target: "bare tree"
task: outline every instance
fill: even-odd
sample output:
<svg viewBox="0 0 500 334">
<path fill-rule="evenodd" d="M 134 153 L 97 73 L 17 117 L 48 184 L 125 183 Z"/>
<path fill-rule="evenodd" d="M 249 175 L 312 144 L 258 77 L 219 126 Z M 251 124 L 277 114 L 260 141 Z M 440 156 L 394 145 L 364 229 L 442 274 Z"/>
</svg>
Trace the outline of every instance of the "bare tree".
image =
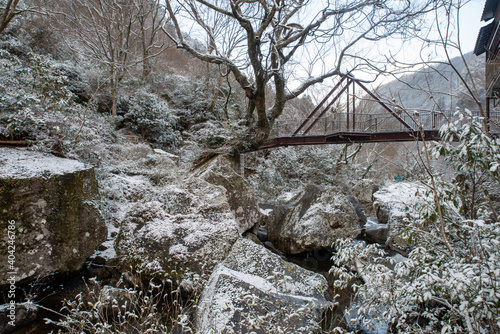
<svg viewBox="0 0 500 334">
<path fill-rule="evenodd" d="M 17 7 L 20 1 L 21 0 L 1 0 L 0 5 L 0 35 L 12 20 L 15 17 L 19 15 L 23 12 L 22 10 L 18 10 Z"/>
<path fill-rule="evenodd" d="M 459 26 L 460 16 L 469 0 L 439 0 L 434 3 L 435 8 L 429 20 L 429 24 L 426 30 L 413 35 L 412 38 L 417 46 L 414 59 L 401 59 L 393 55 L 388 59 L 393 67 L 392 75 L 409 90 L 420 91 L 421 96 L 426 96 L 433 104 L 430 109 L 437 111 L 449 111 L 452 107 L 459 107 L 465 105 L 473 110 L 477 110 L 485 120 L 485 129 L 488 133 L 486 125 L 486 111 L 483 99 L 485 82 L 482 74 L 478 76 L 478 62 L 472 60 L 470 55 L 465 54 L 460 37 L 460 30 L 464 28 Z M 438 76 L 445 79 L 449 84 L 441 87 L 436 87 L 436 83 L 429 79 L 430 76 Z M 397 95 L 390 98 L 398 100 L 397 107 L 403 110 L 409 109 Z M 414 82 L 415 74 L 419 74 L 418 83 Z M 426 74 L 424 78 L 420 78 L 424 72 Z"/>
<path fill-rule="evenodd" d="M 56 17 L 58 28 L 64 30 L 64 36 L 71 38 L 68 44 L 75 51 L 93 59 L 106 67 L 108 74 L 108 80 L 110 87 L 112 104 L 111 111 L 112 115 L 116 115 L 117 110 L 118 90 L 119 84 L 128 69 L 142 63 L 142 77 L 146 77 L 151 71 L 151 59 L 163 51 L 166 47 L 165 43 L 160 41 L 158 33 L 165 22 L 165 16 L 159 0 L 126 0 L 118 1 L 96 0 L 57 0 L 58 6 Z"/>
<path fill-rule="evenodd" d="M 164 50 L 166 46 L 166 42 L 160 39 L 160 33 L 162 28 L 166 22 L 165 10 L 161 4 L 164 1 L 158 0 L 132 0 L 137 14 L 137 20 L 139 28 L 141 46 L 143 71 L 142 74 L 143 79 L 151 73 L 152 69 L 150 60 Z"/>
<path fill-rule="evenodd" d="M 344 1 L 284 0 L 181 0 L 174 2 L 166 1 L 166 7 L 176 31 L 176 36 L 169 35 L 178 45 L 200 60 L 223 66 L 232 73 L 247 98 L 246 122 L 249 127 L 248 136 L 233 147 L 239 151 L 254 150 L 266 140 L 274 122 L 283 112 L 286 102 L 298 96 L 310 87 L 333 76 L 350 74 L 355 69 L 366 69 L 383 70 L 370 61 L 379 56 L 369 52 L 366 48 L 362 52 L 358 46 L 393 36 L 401 37 L 409 30 L 419 28 L 418 18 L 432 9 L 432 1 L 413 2 L 407 1 L 373 0 Z M 183 37 L 183 29 L 187 24 L 193 26 L 189 33 L 201 33 L 212 42 L 213 48 L 203 52 L 198 50 Z M 225 28 L 232 33 L 216 35 L 208 23 L 214 13 L 224 16 L 228 21 Z M 273 95 L 265 94 L 269 84 L 273 89 Z"/>
<path fill-rule="evenodd" d="M 133 3 L 129 1 L 81 0 L 60 0 L 58 4 L 60 17 L 58 21 L 71 37 L 81 45 L 76 46 L 72 43 L 68 43 L 76 51 L 84 54 L 105 65 L 108 71 L 112 103 L 112 115 L 116 115 L 117 105 L 117 95 L 118 85 L 128 64 L 131 45 L 138 43 L 137 36 L 133 31 L 133 27 L 137 22 L 137 16 L 133 12 Z"/>
<path fill-rule="evenodd" d="M 32 4 L 28 4 L 27 1 L 17 0 L 0 0 L 0 33 L 1 35 L 14 18 L 28 12 L 35 12 L 40 8 L 36 5 Z"/>
</svg>

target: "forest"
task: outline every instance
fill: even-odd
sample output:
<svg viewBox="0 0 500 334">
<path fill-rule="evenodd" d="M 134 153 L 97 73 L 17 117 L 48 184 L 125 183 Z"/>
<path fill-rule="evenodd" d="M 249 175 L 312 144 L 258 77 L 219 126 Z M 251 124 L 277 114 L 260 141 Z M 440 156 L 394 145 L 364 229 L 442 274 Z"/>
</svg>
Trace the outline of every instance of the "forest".
<svg viewBox="0 0 500 334">
<path fill-rule="evenodd" d="M 317 0 L 0 0 L 0 333 L 500 333 L 500 111 L 487 94 L 484 56 L 475 56 L 460 42 L 460 17 L 469 1 Z M 374 94 L 353 87 L 328 105 L 321 128 L 349 119 L 348 108 L 355 108 L 358 124 L 379 114 L 409 120 L 415 126 L 413 140 L 293 146 L 262 149 L 262 145 L 279 134 L 281 124 L 300 124 L 342 78 L 357 79 Z M 439 117 L 438 140 L 426 139 L 424 114 Z"/>
</svg>

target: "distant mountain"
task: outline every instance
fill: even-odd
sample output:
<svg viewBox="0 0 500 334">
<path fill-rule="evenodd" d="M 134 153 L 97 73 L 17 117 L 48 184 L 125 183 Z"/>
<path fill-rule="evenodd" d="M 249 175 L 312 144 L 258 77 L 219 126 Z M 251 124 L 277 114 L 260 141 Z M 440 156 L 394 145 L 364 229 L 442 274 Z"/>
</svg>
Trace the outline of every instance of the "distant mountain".
<svg viewBox="0 0 500 334">
<path fill-rule="evenodd" d="M 449 64 L 438 64 L 436 63 L 417 70 L 412 73 L 403 75 L 398 79 L 382 85 L 376 89 L 376 93 L 386 101 L 392 101 L 408 109 L 453 110 L 457 107 L 466 108 L 473 110 L 477 109 L 471 97 L 462 81 Z M 485 93 L 484 57 L 480 57 L 476 56 L 471 53 L 466 53 L 464 58 L 473 79 L 472 81 L 467 73 L 467 69 L 464 63 L 460 57 L 454 58 L 451 63 L 472 88 L 471 82 L 473 81 L 480 97 L 481 101 L 484 101 Z"/>
</svg>

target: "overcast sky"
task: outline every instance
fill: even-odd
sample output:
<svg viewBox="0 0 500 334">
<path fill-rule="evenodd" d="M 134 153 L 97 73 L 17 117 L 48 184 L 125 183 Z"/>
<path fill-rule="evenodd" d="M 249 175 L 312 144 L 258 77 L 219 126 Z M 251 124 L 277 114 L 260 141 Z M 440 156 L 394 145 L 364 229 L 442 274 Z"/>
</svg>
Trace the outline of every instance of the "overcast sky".
<svg viewBox="0 0 500 334">
<path fill-rule="evenodd" d="M 468 52 L 473 51 L 478 34 L 480 29 L 486 22 L 480 22 L 481 15 L 484 7 L 485 1 L 483 0 L 473 0 L 463 8 L 461 12 L 461 19 L 460 23 L 461 31 L 461 42 L 464 50 L 464 52 Z"/>
</svg>

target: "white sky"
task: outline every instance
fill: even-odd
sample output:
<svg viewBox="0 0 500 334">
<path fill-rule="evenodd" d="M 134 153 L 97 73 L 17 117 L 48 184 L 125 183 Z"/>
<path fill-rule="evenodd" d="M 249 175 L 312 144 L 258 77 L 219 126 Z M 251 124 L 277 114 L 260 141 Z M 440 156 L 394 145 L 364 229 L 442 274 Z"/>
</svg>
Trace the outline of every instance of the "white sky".
<svg viewBox="0 0 500 334">
<path fill-rule="evenodd" d="M 485 2 L 484 0 L 472 0 L 471 2 L 465 5 L 461 12 L 460 22 L 461 32 L 460 30 L 461 38 L 461 42 L 465 53 L 473 50 L 475 45 L 476 39 L 478 35 L 480 29 L 485 23 L 480 21 Z"/>
<path fill-rule="evenodd" d="M 462 50 L 463 54 L 473 51 L 480 28 L 486 23 L 480 21 L 481 15 L 485 4 L 485 0 L 462 0 L 463 2 L 470 1 L 461 9 L 460 24 L 460 36 Z M 403 51 L 398 53 L 397 59 L 402 60 L 407 63 L 420 62 L 425 55 L 421 53 L 422 44 L 418 42 L 406 44 L 403 48 Z M 401 47 L 401 42 L 393 39 L 389 39 L 385 41 L 381 41 L 376 44 L 367 43 L 369 48 L 372 52 L 383 54 L 389 49 L 395 52 Z M 292 70 L 293 76 L 289 78 L 289 88 L 295 87 L 294 82 L 299 82 L 301 78 L 308 76 L 302 72 L 311 70 L 297 67 Z M 443 51 L 436 48 L 432 57 L 434 59 L 439 58 L 444 59 Z M 188 32 L 194 37 L 203 39 L 195 33 L 200 29 L 192 25 Z M 317 68 L 311 71 L 316 76 L 316 72 L 321 71 L 321 60 Z M 362 79 L 366 76 L 362 72 L 354 74 Z M 391 80 L 391 78 L 380 78 L 376 82 Z M 450 48 L 452 58 L 459 55 L 453 52 Z M 317 11 L 317 6 L 313 6 L 313 12 Z M 324 0 L 315 0 L 319 3 Z M 187 28 L 191 24 L 185 24 Z M 363 47 L 362 43 L 359 44 Z M 307 64 L 310 62 L 304 62 Z"/>
</svg>

